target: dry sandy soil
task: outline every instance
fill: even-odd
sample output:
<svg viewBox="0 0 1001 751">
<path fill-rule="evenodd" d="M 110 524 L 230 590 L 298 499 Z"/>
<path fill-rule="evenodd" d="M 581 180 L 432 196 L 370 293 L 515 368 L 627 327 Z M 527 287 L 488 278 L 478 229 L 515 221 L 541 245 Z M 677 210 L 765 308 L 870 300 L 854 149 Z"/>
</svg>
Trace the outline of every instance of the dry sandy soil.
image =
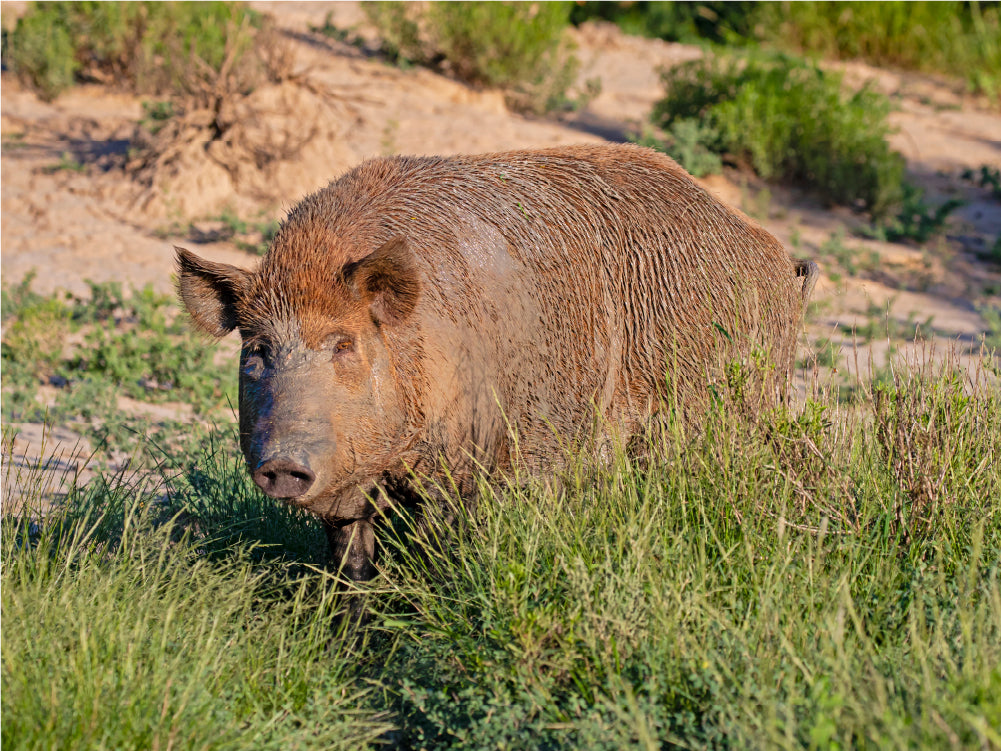
<svg viewBox="0 0 1001 751">
<path fill-rule="evenodd" d="M 248 100 L 235 104 L 228 116 L 239 125 L 230 144 L 191 144 L 154 167 L 132 174 L 123 168 L 128 143 L 142 114 L 141 99 L 96 86 L 80 86 L 47 104 L 4 72 L 0 102 L 2 193 L 2 280 L 10 286 L 35 269 L 35 290 L 87 293 L 85 280 L 118 282 L 170 291 L 173 268 L 172 244 L 191 244 L 190 222 L 211 238 L 212 219 L 229 209 L 245 219 L 280 218 L 296 201 L 367 158 L 392 153 L 430 154 L 467 153 L 625 138 L 638 130 L 662 92 L 657 69 L 700 56 L 698 48 L 625 36 L 611 25 L 589 24 L 575 32 L 582 69 L 579 81 L 600 77 L 603 90 L 582 112 L 562 121 L 525 118 L 508 111 L 499 92 L 475 90 L 424 69 L 398 70 L 364 49 L 310 31 L 330 14 L 335 25 L 371 42 L 375 38 L 356 3 L 257 3 L 252 4 L 274 15 L 294 55 L 295 81 L 260 89 Z M 864 240 L 851 235 L 863 222 L 846 209 L 830 210 L 808 194 L 734 174 L 709 178 L 703 183 L 726 203 L 752 214 L 798 255 L 814 257 L 830 272 L 820 249 L 835 231 L 845 230 L 845 244 L 874 261 L 860 278 L 826 273 L 816 292 L 806 345 L 827 337 L 848 343 L 850 329 L 893 301 L 889 315 L 906 323 L 931 319 L 932 335 L 943 342 L 972 343 L 985 329 L 974 303 L 1000 299 L 1001 273 L 975 255 L 1001 234 L 1001 205 L 985 190 L 958 179 L 964 168 L 1001 167 L 1001 112 L 962 98 L 943 83 L 851 64 L 843 66 L 850 82 L 870 81 L 895 100 L 893 146 L 905 155 L 910 173 L 932 199 L 955 195 L 965 201 L 944 237 L 923 248 Z M 227 242 L 207 242 L 196 248 L 204 256 L 244 266 L 256 259 Z M 258 168 L 250 157 L 256 144 L 285 139 L 292 156 Z M 27 426 L 16 451 L 37 455 L 40 430 Z M 73 434 L 52 435 L 49 450 L 73 445 Z M 5 25 L 20 4 L 4 3 Z M 72 163 L 83 164 L 82 171 L 57 168 Z"/>
</svg>

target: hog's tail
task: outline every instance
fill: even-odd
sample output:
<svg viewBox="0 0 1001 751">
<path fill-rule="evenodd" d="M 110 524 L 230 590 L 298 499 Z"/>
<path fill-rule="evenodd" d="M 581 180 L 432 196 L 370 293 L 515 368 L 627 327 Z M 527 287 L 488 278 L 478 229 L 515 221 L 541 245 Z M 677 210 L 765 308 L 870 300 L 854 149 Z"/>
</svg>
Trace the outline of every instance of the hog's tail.
<svg viewBox="0 0 1001 751">
<path fill-rule="evenodd" d="M 797 277 L 804 277 L 801 296 L 804 313 L 813 291 L 819 277 L 819 267 L 814 261 L 807 259 L 792 259 Z"/>
</svg>

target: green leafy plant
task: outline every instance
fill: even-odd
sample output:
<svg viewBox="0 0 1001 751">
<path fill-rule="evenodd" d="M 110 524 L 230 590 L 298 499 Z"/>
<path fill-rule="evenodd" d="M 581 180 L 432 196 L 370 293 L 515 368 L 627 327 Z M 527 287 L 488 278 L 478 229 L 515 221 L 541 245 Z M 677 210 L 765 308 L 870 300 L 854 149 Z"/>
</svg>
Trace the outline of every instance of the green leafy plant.
<svg viewBox="0 0 1001 751">
<path fill-rule="evenodd" d="M 613 21 L 627 32 L 689 43 L 725 44 L 734 47 L 766 46 L 792 53 L 835 59 L 860 59 L 874 64 L 950 76 L 965 82 L 966 89 L 983 94 L 990 101 L 1001 102 L 1001 17 L 996 2 L 928 2 L 919 0 L 911 2 L 758 2 L 640 3 L 617 2 L 577 4 L 571 17 L 575 25 L 594 17 Z"/>
<path fill-rule="evenodd" d="M 925 203 L 923 190 L 905 182 L 902 186 L 902 194 L 900 204 L 891 215 L 882 218 L 865 234 L 893 242 L 908 240 L 921 244 L 926 242 L 943 230 L 950 214 L 964 204 L 960 199 L 950 199 L 937 206 L 933 207 Z"/>
<path fill-rule="evenodd" d="M 960 178 L 983 188 L 989 189 L 993 198 L 997 200 L 1001 201 L 1001 168 L 997 168 L 984 164 L 977 170 L 969 169 L 964 169 Z"/>
<path fill-rule="evenodd" d="M 755 54 L 743 56 L 710 56 L 669 69 L 662 74 L 667 96 L 655 105 L 652 122 L 663 129 L 675 144 L 698 143 L 684 151 L 674 147 L 674 154 L 683 158 L 686 152 L 704 158 L 702 150 L 716 154 L 733 164 L 748 166 L 765 179 L 795 180 L 811 187 L 828 200 L 865 209 L 880 217 L 902 198 L 903 158 L 887 146 L 889 101 L 866 87 L 850 95 L 843 94 L 841 77 L 802 60 L 782 55 Z"/>
<path fill-rule="evenodd" d="M 383 52 L 394 61 L 436 67 L 468 83 L 505 89 L 510 104 L 518 109 L 542 112 L 564 108 L 572 104 L 567 93 L 575 77 L 578 64 L 563 35 L 569 21 L 570 4 L 561 2 L 539 3 L 495 2 L 444 2 L 419 5 L 391 2 L 365 3 L 364 10 L 380 31 Z"/>
</svg>

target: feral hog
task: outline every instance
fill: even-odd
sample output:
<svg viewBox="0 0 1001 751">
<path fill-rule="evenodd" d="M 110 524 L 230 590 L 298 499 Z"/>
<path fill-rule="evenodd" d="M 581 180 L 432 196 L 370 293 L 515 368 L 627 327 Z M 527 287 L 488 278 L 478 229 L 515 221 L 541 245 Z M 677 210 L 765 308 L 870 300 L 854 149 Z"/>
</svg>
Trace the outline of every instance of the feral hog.
<svg viewBox="0 0 1001 751">
<path fill-rule="evenodd" d="M 501 473 L 518 465 L 538 473 L 553 469 L 569 445 L 596 452 L 639 435 L 664 405 L 690 417 L 705 403 L 711 384 L 727 361 L 770 358 L 761 392 L 772 400 L 786 388 L 805 302 L 817 275 L 814 263 L 792 261 L 774 237 L 717 201 L 667 156 L 636 146 L 604 145 L 451 157 L 394 157 L 368 161 L 292 208 L 257 270 L 212 263 L 178 248 L 179 292 L 197 328 L 217 337 L 239 328 L 243 343 L 240 365 L 240 436 L 249 471 L 264 492 L 315 512 L 326 522 L 334 554 L 348 576 L 361 580 L 374 575 L 372 519 L 394 494 L 407 492 L 413 477 L 450 478 L 464 495 L 473 492 L 475 469 Z"/>
</svg>

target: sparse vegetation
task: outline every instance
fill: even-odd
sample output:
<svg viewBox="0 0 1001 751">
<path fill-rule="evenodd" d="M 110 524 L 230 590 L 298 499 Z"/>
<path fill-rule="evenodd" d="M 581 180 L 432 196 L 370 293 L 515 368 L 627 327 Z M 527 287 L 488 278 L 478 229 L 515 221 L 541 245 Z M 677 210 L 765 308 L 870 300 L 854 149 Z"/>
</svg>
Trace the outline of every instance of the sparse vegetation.
<svg viewBox="0 0 1001 751">
<path fill-rule="evenodd" d="M 209 416 L 236 403 L 235 363 L 216 365 L 214 348 L 191 333 L 170 297 L 155 294 L 150 288 L 135 291 L 126 299 L 120 283 L 92 284 L 90 299 L 38 295 L 30 291 L 30 276 L 18 286 L 3 290 L 4 336 L 2 346 L 4 420 L 64 423 L 73 420 L 84 433 L 102 440 L 114 439 L 110 448 L 127 448 L 136 444 L 145 425 L 141 419 L 131 418 L 118 412 L 117 396 L 128 396 L 148 402 L 180 401 L 192 405 L 198 415 Z M 42 384 L 56 386 L 55 402 L 46 407 L 35 399 Z"/>
<path fill-rule="evenodd" d="M 784 48 L 815 54 L 831 59 L 861 59 L 874 64 L 948 75 L 964 80 L 969 89 L 997 102 L 1001 99 L 1001 17 L 998 5 L 992 2 L 920 2 L 837 2 L 763 3 L 759 9 L 761 38 Z"/>
<path fill-rule="evenodd" d="M 905 182 L 902 186 L 901 201 L 892 214 L 877 221 L 866 234 L 879 239 L 893 242 L 912 241 L 918 244 L 923 244 L 942 231 L 950 214 L 964 203 L 957 199 L 949 199 L 934 208 L 925 202 L 922 190 Z"/>
<path fill-rule="evenodd" d="M 1001 355 L 1001 306 L 988 304 L 984 303 L 977 306 L 977 310 L 983 319 L 985 324 L 985 329 L 983 335 L 983 342 L 988 351 L 996 355 Z"/>
<path fill-rule="evenodd" d="M 992 196 L 996 200 L 1001 201 L 1001 168 L 997 168 L 984 164 L 978 170 L 968 169 L 964 170 L 961 174 L 961 179 L 972 183 L 978 186 L 989 190 Z"/>
<path fill-rule="evenodd" d="M 749 167 L 766 180 L 791 180 L 813 187 L 826 200 L 865 209 L 876 216 L 882 216 L 902 199 L 903 159 L 887 145 L 889 101 L 867 87 L 847 96 L 843 91 L 840 76 L 793 57 L 755 54 L 747 56 L 709 56 L 669 69 L 662 74 L 667 96 L 653 109 L 652 120 L 668 134 L 665 150 L 687 167 L 686 157 L 699 172 L 709 164 L 707 154 L 715 154 L 730 164 Z"/>
<path fill-rule="evenodd" d="M 510 104 L 517 109 L 538 112 L 548 112 L 573 106 L 568 91 L 574 80 L 578 64 L 564 36 L 572 4 L 563 2 L 532 3 L 500 2 L 440 2 L 423 5 L 395 2 L 372 2 L 362 6 L 370 19 L 379 28 L 384 54 L 397 63 L 429 65 L 468 83 L 504 89 Z"/>
<path fill-rule="evenodd" d="M 833 260 L 848 274 L 854 276 L 862 272 L 871 271 L 878 267 L 880 263 L 879 255 L 875 251 L 857 247 L 851 247 L 845 244 L 845 237 L 843 229 L 831 234 L 827 241 L 819 247 L 819 257 Z"/>
<path fill-rule="evenodd" d="M 911 342 L 927 338 L 935 316 L 930 315 L 920 322 L 915 311 L 910 311 L 903 321 L 892 313 L 897 298 L 893 296 L 882 305 L 870 302 L 866 315 L 865 322 L 853 328 L 853 334 L 859 343 L 867 343 L 880 338 L 892 343 Z"/>
</svg>

